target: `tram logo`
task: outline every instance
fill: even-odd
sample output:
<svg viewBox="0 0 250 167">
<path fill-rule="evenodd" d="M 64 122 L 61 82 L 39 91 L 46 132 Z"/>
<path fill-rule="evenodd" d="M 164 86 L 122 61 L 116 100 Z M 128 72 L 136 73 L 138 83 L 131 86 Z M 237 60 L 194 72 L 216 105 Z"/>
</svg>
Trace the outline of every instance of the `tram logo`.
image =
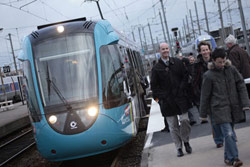
<svg viewBox="0 0 250 167">
<path fill-rule="evenodd" d="M 77 122 L 73 121 L 70 123 L 70 125 L 71 129 L 75 129 L 79 127 L 77 127 Z"/>
</svg>

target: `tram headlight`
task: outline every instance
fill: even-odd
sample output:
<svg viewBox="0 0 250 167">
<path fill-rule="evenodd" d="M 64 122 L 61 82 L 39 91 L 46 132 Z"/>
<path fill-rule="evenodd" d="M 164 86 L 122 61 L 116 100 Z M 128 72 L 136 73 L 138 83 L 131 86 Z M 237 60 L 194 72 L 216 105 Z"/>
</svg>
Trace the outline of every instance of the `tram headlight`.
<svg viewBox="0 0 250 167">
<path fill-rule="evenodd" d="M 51 115 L 49 118 L 50 125 L 51 124 L 55 124 L 57 121 L 57 117 L 55 115 Z"/>
<path fill-rule="evenodd" d="M 98 111 L 99 110 L 95 107 L 92 107 L 88 108 L 87 112 L 88 110 L 88 115 L 92 117 L 95 117 L 97 115 Z"/>
<path fill-rule="evenodd" d="M 57 27 L 57 31 L 60 33 L 64 32 L 64 26 L 61 25 Z"/>
</svg>

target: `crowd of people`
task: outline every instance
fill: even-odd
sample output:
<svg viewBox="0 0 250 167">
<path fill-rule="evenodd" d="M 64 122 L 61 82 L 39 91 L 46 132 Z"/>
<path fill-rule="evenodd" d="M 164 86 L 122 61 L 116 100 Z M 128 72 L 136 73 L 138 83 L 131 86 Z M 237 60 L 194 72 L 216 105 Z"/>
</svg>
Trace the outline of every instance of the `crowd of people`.
<svg viewBox="0 0 250 167">
<path fill-rule="evenodd" d="M 169 132 L 176 147 L 178 158 L 184 155 L 182 147 L 184 146 L 187 153 L 192 154 L 192 148 L 189 141 L 189 137 L 191 132 L 191 126 L 198 123 L 211 123 L 213 138 L 217 148 L 224 147 L 224 161 L 226 165 L 230 165 L 236 167 L 242 166 L 243 162 L 238 158 L 237 137 L 234 128 L 234 124 L 245 121 L 245 111 L 250 109 L 250 103 L 249 99 L 250 91 L 250 86 L 244 84 L 244 79 L 250 78 L 250 59 L 248 53 L 237 45 L 236 40 L 233 35 L 230 35 L 224 40 L 228 50 L 221 48 L 216 48 L 213 52 L 209 43 L 205 41 L 201 41 L 198 46 L 198 51 L 199 55 L 194 55 L 190 54 L 188 57 L 176 56 L 170 56 L 169 50 L 170 50 L 168 43 L 160 43 L 159 51 L 161 56 L 157 63 L 153 67 L 151 73 L 151 82 L 150 82 L 154 100 L 159 103 L 162 116 L 164 117 L 165 127 L 162 131 Z M 195 119 L 191 109 L 196 107 L 200 117 L 199 122 Z"/>
</svg>

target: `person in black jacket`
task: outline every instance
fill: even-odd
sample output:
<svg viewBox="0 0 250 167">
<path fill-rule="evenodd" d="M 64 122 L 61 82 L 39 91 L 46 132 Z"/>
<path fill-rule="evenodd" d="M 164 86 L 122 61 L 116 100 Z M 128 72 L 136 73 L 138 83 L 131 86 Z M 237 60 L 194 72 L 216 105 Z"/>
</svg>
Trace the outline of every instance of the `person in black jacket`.
<svg viewBox="0 0 250 167">
<path fill-rule="evenodd" d="M 189 136 L 191 131 L 191 127 L 189 123 L 188 114 L 188 109 L 192 107 L 188 99 L 186 91 L 188 78 L 187 72 L 181 60 L 173 57 L 169 57 L 169 47 L 167 43 L 160 43 L 160 51 L 161 57 L 156 65 L 152 69 L 151 83 L 151 87 L 153 95 L 153 97 L 160 105 L 162 116 L 167 118 L 167 122 L 169 126 L 171 136 L 174 142 L 177 149 L 177 156 L 180 157 L 184 155 L 182 149 L 182 142 L 184 142 L 185 149 L 187 153 L 192 153 L 192 149 L 189 143 Z M 178 118 L 178 114 L 179 116 L 179 121 Z"/>
<path fill-rule="evenodd" d="M 203 78 L 203 74 L 208 70 L 208 63 L 212 61 L 211 58 L 211 47 L 209 43 L 205 41 L 201 41 L 198 45 L 198 50 L 199 54 L 198 57 L 198 61 L 194 64 L 193 79 L 194 100 L 198 109 L 199 109 L 200 104 L 201 88 Z M 220 129 L 216 127 L 214 121 L 211 117 L 211 122 L 213 138 L 217 148 L 223 147 L 223 135 Z M 205 123 L 209 122 L 205 119 L 201 120 L 201 123 Z"/>
<path fill-rule="evenodd" d="M 188 83 L 186 93 L 187 91 L 188 98 L 191 104 L 192 104 L 192 109 L 191 107 L 188 111 L 188 115 L 190 122 L 190 124 L 191 126 L 195 124 L 196 123 L 194 113 L 192 111 L 193 109 L 194 97 L 192 83 L 192 78 L 193 64 L 191 64 L 189 58 L 184 57 L 184 58 L 181 59 L 184 65 L 184 66 L 188 72 Z"/>
</svg>

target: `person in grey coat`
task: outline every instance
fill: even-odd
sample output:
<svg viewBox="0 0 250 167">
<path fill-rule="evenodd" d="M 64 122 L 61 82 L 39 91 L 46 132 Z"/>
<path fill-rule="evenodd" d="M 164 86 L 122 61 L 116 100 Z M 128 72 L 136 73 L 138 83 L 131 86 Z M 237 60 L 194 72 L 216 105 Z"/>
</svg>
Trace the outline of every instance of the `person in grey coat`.
<svg viewBox="0 0 250 167">
<path fill-rule="evenodd" d="M 226 51 L 222 48 L 216 48 L 212 55 L 212 62 L 208 64 L 209 70 L 203 75 L 203 79 L 201 92 L 200 115 L 201 119 L 206 118 L 208 114 L 215 122 L 216 126 L 218 126 L 222 131 L 225 143 L 224 152 L 224 162 L 228 165 L 232 165 L 235 167 L 243 166 L 243 162 L 238 158 L 238 149 L 236 143 L 236 136 L 234 135 L 233 128 L 234 123 L 240 122 L 244 118 L 243 110 L 249 110 L 250 102 L 248 98 L 247 90 L 242 77 L 235 67 L 231 65 L 230 61 L 226 59 Z"/>
</svg>

